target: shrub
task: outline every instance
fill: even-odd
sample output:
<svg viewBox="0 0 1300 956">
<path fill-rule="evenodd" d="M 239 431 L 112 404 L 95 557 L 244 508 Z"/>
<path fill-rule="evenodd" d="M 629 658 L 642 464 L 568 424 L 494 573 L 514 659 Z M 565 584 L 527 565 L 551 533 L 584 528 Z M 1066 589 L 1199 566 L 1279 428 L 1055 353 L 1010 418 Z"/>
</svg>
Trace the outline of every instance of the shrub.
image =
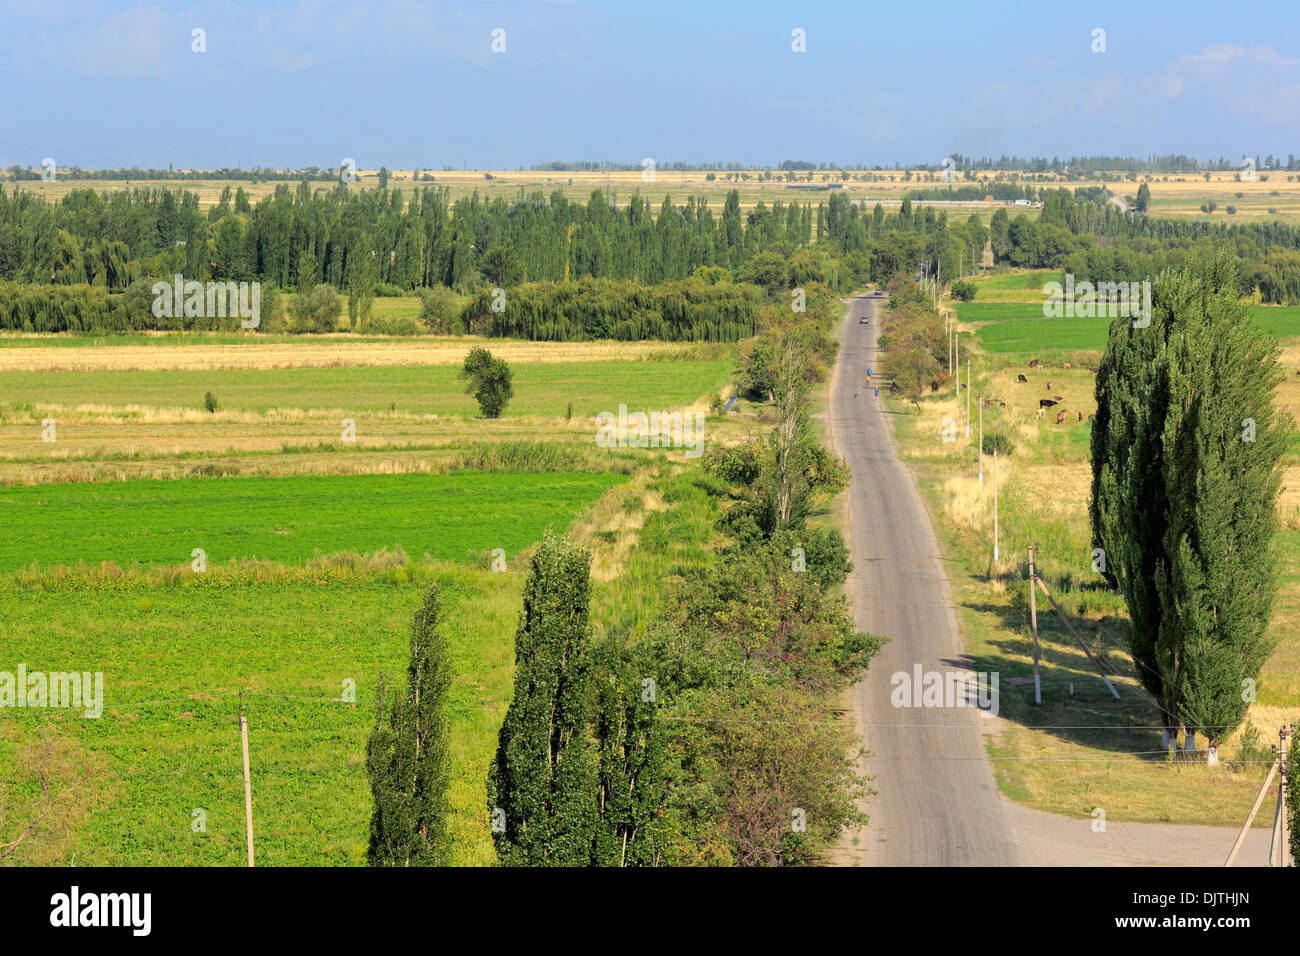
<svg viewBox="0 0 1300 956">
<path fill-rule="evenodd" d="M 206 408 L 209 413 L 215 413 L 218 409 L 218 401 L 215 395 L 211 390 L 205 393 L 204 403 Z"/>
<path fill-rule="evenodd" d="M 960 301 L 965 302 L 971 301 L 975 298 L 977 291 L 977 287 L 971 282 L 963 280 L 959 280 L 952 283 L 950 287 L 951 295 Z"/>
<path fill-rule="evenodd" d="M 337 321 L 342 309 L 342 301 L 338 293 L 328 284 L 322 283 L 313 287 L 308 295 L 295 295 L 288 309 L 290 321 L 289 325 L 290 331 L 300 333 L 316 333 L 333 332 L 337 330 Z"/>
<path fill-rule="evenodd" d="M 461 303 L 460 297 L 447 287 L 440 285 L 418 289 L 421 305 L 419 318 L 433 332 L 443 334 L 460 334 L 466 330 L 460 318 Z"/>
</svg>

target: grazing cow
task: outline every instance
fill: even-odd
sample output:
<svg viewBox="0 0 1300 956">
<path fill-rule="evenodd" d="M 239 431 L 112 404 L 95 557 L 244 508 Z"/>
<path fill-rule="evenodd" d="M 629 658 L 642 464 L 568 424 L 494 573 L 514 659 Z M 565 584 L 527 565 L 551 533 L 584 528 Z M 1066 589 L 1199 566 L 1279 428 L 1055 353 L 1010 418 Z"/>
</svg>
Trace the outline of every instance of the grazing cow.
<svg viewBox="0 0 1300 956">
<path fill-rule="evenodd" d="M 1099 373 L 1099 368 L 1095 367 L 1090 369 L 1091 373 L 1095 375 Z M 1300 375 L 1300 372 L 1296 373 Z"/>
<path fill-rule="evenodd" d="M 1066 362 L 1063 366 L 1064 369 L 1072 369 L 1073 367 L 1072 363 Z"/>
<path fill-rule="evenodd" d="M 1028 364 L 1031 369 L 1037 367 L 1039 360 L 1036 358 L 1030 360 Z"/>
<path fill-rule="evenodd" d="M 1086 419 L 1090 422 L 1094 421 L 1094 414 L 1089 414 Z"/>
<path fill-rule="evenodd" d="M 1044 410 L 1041 406 L 1036 413 L 1036 417 L 1039 421 L 1043 418 Z"/>
<path fill-rule="evenodd" d="M 1083 421 L 1083 414 L 1080 410 L 1078 413 L 1078 421 Z"/>
<path fill-rule="evenodd" d="M 1027 383 L 1027 378 L 1022 374 L 1018 374 L 1018 383 Z M 1298 371 L 1296 375 L 1300 375 L 1300 371 Z"/>
<path fill-rule="evenodd" d="M 1046 390 L 1051 391 L 1052 387 L 1052 383 L 1049 381 L 1047 381 L 1046 386 Z"/>
<path fill-rule="evenodd" d="M 999 401 L 998 403 L 999 407 L 1003 408 L 1007 407 L 1004 401 Z"/>
<path fill-rule="evenodd" d="M 1053 396 L 1056 402 L 1057 401 L 1058 402 L 1063 401 L 1063 397 L 1061 396 Z"/>
<path fill-rule="evenodd" d="M 1047 399 L 1040 399 L 1039 404 L 1040 409 L 1045 408 L 1051 407 L 1057 404 L 1057 400 Z"/>
<path fill-rule="evenodd" d="M 1057 417 L 1056 424 L 1062 424 L 1064 421 L 1067 413 L 1063 410 L 1060 411 L 1058 411 Z"/>
</svg>

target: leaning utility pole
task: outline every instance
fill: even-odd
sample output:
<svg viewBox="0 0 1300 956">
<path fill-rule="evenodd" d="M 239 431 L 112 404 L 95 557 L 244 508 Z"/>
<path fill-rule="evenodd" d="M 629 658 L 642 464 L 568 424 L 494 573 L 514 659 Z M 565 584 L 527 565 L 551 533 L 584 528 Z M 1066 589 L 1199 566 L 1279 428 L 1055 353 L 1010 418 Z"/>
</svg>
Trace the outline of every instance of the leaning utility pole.
<svg viewBox="0 0 1300 956">
<path fill-rule="evenodd" d="M 1041 688 L 1039 672 L 1039 663 L 1040 655 L 1037 624 L 1035 587 L 1036 577 L 1034 562 L 1034 546 L 1029 546 L 1028 553 L 1029 587 L 1031 623 L 1034 651 L 1033 656 L 1034 672 L 1035 700 L 1036 704 L 1041 704 Z"/>
</svg>

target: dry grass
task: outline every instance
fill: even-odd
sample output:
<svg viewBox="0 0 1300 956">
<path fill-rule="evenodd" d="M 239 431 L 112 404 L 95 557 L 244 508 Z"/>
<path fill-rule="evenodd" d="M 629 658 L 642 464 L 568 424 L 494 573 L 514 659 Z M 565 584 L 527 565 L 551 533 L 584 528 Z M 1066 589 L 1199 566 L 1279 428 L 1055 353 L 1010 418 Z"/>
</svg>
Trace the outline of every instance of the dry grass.
<svg viewBox="0 0 1300 956">
<path fill-rule="evenodd" d="M 310 367 L 403 366 L 452 366 L 462 364 L 472 347 L 487 345 L 494 355 L 512 363 L 555 363 L 646 360 L 658 357 L 695 355 L 702 347 L 688 343 L 590 341 L 586 342 L 536 342 L 459 337 L 396 338 L 389 340 L 356 342 L 342 335 L 305 338 L 301 343 L 259 342 L 252 338 L 248 344 L 211 344 L 199 337 L 173 345 L 38 346 L 0 349 L 0 372 L 167 370 L 194 371 L 225 369 L 280 369 Z"/>
</svg>

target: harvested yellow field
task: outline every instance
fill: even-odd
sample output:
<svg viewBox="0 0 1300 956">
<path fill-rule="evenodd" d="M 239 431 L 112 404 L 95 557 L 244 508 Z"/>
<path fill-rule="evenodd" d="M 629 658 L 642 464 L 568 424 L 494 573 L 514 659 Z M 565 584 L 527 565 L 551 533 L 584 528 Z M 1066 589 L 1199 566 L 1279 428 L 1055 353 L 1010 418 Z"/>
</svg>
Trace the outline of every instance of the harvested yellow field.
<svg viewBox="0 0 1300 956">
<path fill-rule="evenodd" d="M 0 348 L 0 372 L 32 372 L 156 370 L 189 371 L 228 369 L 275 369 L 313 367 L 416 366 L 449 366 L 462 364 L 472 347 L 485 346 L 507 362 L 549 364 L 600 361 L 635 361 L 670 355 L 692 355 L 701 349 L 689 343 L 639 342 L 533 342 L 513 340 L 488 341 L 472 338 L 430 338 L 356 342 L 343 335 L 325 342 L 228 344 L 194 343 L 171 345 L 107 345 L 94 347 L 38 346 L 27 348 Z"/>
</svg>

